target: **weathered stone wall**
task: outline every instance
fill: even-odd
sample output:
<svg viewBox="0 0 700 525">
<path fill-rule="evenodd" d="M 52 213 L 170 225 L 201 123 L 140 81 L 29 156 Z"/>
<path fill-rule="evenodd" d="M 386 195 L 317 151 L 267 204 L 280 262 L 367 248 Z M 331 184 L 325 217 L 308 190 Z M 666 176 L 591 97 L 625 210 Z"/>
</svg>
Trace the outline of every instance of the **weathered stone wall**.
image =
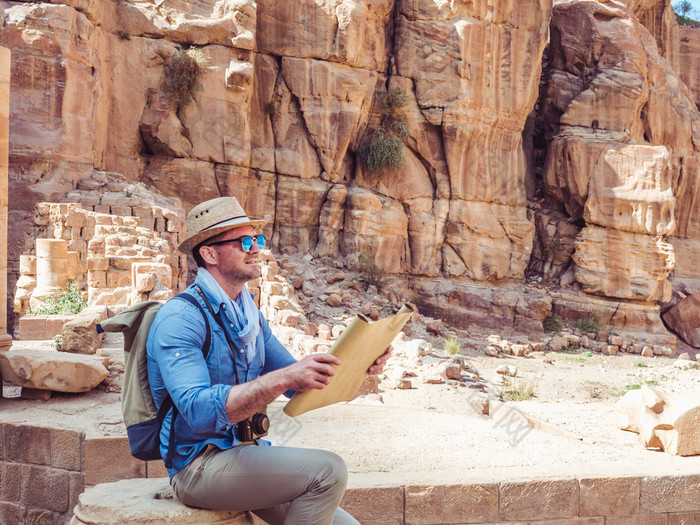
<svg viewBox="0 0 700 525">
<path fill-rule="evenodd" d="M 187 257 L 177 249 L 185 234 L 184 213 L 176 200 L 157 196 L 140 186 L 128 185 L 121 191 L 108 191 L 106 183 L 96 175 L 86 181 L 79 181 L 78 188 L 66 197 L 74 201 L 67 203 L 37 203 L 34 218 L 34 228 L 25 243 L 26 251 L 21 257 L 20 274 L 14 300 L 14 311 L 22 316 L 29 307 L 38 306 L 31 302 L 40 295 L 37 285 L 39 279 L 35 243 L 36 239 L 53 239 L 65 241 L 69 252 L 76 256 L 75 267 L 64 276 L 76 282 L 77 287 L 87 291 L 89 305 L 130 305 L 148 299 L 162 300 L 185 288 L 187 276 Z M 116 190 L 121 183 L 112 183 L 111 189 Z"/>
<path fill-rule="evenodd" d="M 496 482 L 469 482 L 451 485 L 364 486 L 353 479 L 340 505 L 363 523 L 427 524 L 436 523 L 514 524 L 526 522 L 534 524 L 563 523 L 574 525 L 601 525 L 605 523 L 648 523 L 671 524 L 696 523 L 700 520 L 699 487 L 700 476 L 695 475 L 673 476 L 664 475 L 641 477 L 590 476 L 577 478 L 513 479 Z M 61 523 L 70 518 L 78 497 L 87 486 L 133 478 L 159 478 L 167 475 L 160 462 L 143 462 L 130 457 L 126 436 L 94 438 L 77 431 L 2 422 L 0 426 L 0 522 L 9 524 L 30 523 Z"/>
</svg>

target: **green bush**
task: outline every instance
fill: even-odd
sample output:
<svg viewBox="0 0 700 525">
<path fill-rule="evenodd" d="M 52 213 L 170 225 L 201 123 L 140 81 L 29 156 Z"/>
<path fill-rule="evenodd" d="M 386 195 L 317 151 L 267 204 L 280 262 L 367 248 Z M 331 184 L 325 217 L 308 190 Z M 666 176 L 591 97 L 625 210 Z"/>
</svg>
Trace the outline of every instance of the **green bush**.
<svg viewBox="0 0 700 525">
<path fill-rule="evenodd" d="M 75 286 L 74 282 L 70 281 L 65 289 L 53 296 L 48 298 L 44 305 L 34 310 L 30 309 L 27 313 L 37 315 L 72 315 L 80 313 L 87 306 L 87 302 L 83 297 L 82 292 Z"/>
<path fill-rule="evenodd" d="M 511 401 L 524 401 L 535 397 L 535 392 L 536 384 L 534 380 L 514 379 L 504 376 L 503 379 L 503 388 L 502 393 L 504 398 Z"/>
<path fill-rule="evenodd" d="M 400 137 L 396 134 L 380 126 L 373 131 L 370 140 L 367 145 L 360 150 L 360 156 L 365 165 L 370 172 L 381 172 L 394 170 L 400 166 L 403 162 L 403 143 Z"/>
<path fill-rule="evenodd" d="M 391 88 L 386 94 L 384 98 L 384 107 L 386 114 L 394 118 L 398 118 L 398 113 L 401 112 L 409 100 L 407 92 L 402 88 Z"/>
<path fill-rule="evenodd" d="M 378 290 L 382 290 L 388 283 L 388 279 L 385 271 L 379 267 L 376 263 L 365 256 L 366 255 L 361 254 L 358 259 L 358 270 L 360 274 L 360 280 L 368 285 L 374 285 Z"/>
<path fill-rule="evenodd" d="M 602 327 L 601 321 L 596 317 L 592 315 L 588 315 L 578 319 L 575 324 L 575 328 L 579 330 L 584 333 L 596 333 L 600 331 Z"/>
<path fill-rule="evenodd" d="M 402 120 L 402 110 L 410 98 L 403 88 L 393 88 L 384 95 L 382 116 L 380 124 L 370 133 L 369 140 L 365 146 L 360 149 L 359 154 L 360 158 L 370 173 L 379 174 L 388 171 L 394 171 L 403 164 L 403 140 L 410 135 L 409 129 Z"/>
<path fill-rule="evenodd" d="M 543 327 L 546 332 L 551 333 L 555 333 L 560 332 L 563 326 L 563 321 L 561 317 L 557 314 L 550 314 L 543 322 Z"/>
<path fill-rule="evenodd" d="M 192 94 L 198 86 L 201 76 L 209 66 L 208 59 L 202 50 L 190 46 L 189 50 L 177 50 L 168 61 L 165 66 L 165 93 L 171 98 L 178 108 L 183 107 L 193 100 Z"/>
<path fill-rule="evenodd" d="M 459 341 L 455 338 L 449 338 L 445 341 L 444 346 L 445 352 L 450 355 L 457 355 L 459 352 L 461 347 Z"/>
</svg>

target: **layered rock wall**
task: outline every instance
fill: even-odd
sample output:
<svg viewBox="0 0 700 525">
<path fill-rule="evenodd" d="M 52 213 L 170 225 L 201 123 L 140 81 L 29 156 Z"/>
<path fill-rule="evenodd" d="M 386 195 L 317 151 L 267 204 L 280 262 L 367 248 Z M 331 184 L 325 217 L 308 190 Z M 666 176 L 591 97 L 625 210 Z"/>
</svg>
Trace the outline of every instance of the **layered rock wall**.
<svg viewBox="0 0 700 525">
<path fill-rule="evenodd" d="M 342 259 L 350 267 L 365 264 L 425 281 L 435 278 L 492 283 L 523 280 L 527 272 L 551 276 L 601 297 L 650 305 L 669 298 L 668 276 L 700 280 L 697 268 L 685 259 L 699 250 L 698 116 L 693 95 L 676 76 L 694 82 L 694 68 L 685 66 L 692 42 L 675 24 L 668 2 L 557 1 L 549 39 L 552 4 L 548 0 L 449 2 L 434 0 L 302 0 L 292 3 L 248 0 L 87 2 L 67 0 L 60 4 L 0 2 L 0 44 L 12 49 L 10 176 L 11 218 L 18 226 L 10 236 L 10 266 L 15 268 L 29 231 L 36 201 L 74 200 L 76 188 L 105 172 L 117 173 L 124 183 L 142 182 L 165 195 L 180 198 L 185 211 L 202 199 L 235 194 L 251 215 L 268 217 L 273 248 Z M 403 149 L 401 166 L 378 173 L 367 168 L 362 154 L 390 121 Z M 535 167 L 523 148 L 523 137 L 544 136 L 530 115 L 539 95 L 549 145 L 546 165 Z M 176 97 L 173 89 L 186 75 L 176 66 L 188 49 L 208 64 L 185 98 Z M 545 191 L 558 205 L 547 209 L 527 201 L 535 194 L 540 167 Z M 547 75 L 541 80 L 542 52 L 550 41 Z M 401 102 L 389 106 L 391 93 Z"/>
<path fill-rule="evenodd" d="M 575 278 L 586 292 L 610 298 L 653 303 L 671 299 L 671 286 L 667 279 L 675 265 L 674 236 L 693 247 L 698 243 L 700 220 L 697 143 L 700 129 L 700 118 L 689 90 L 675 75 L 670 65 L 659 53 L 656 41 L 627 8 L 616 2 L 569 1 L 558 3 L 554 9 L 552 23 L 551 61 L 543 112 L 553 135 L 544 172 L 545 191 L 561 204 L 571 218 L 582 222 L 583 228 L 575 239 L 573 256 Z M 676 278 L 692 277 L 676 271 Z"/>
<path fill-rule="evenodd" d="M 143 181 L 167 195 L 179 196 L 187 208 L 204 199 L 220 195 L 238 195 L 251 214 L 268 215 L 271 219 L 274 245 L 347 257 L 352 266 L 362 255 L 387 271 L 431 275 L 444 274 L 486 280 L 522 277 L 529 255 L 534 228 L 526 213 L 521 132 L 535 99 L 540 70 L 539 57 L 546 42 L 550 7 L 545 0 L 509 1 L 495 9 L 486 3 L 449 5 L 441 2 L 308 0 L 291 5 L 273 1 L 163 2 L 157 7 L 136 0 L 122 3 L 4 4 L 1 41 L 12 48 L 14 104 L 13 181 L 24 183 L 27 201 L 60 198 L 95 169 L 121 173 L 127 182 Z M 378 177 L 365 173 L 357 154 L 381 116 L 381 97 L 391 87 L 404 91 L 407 102 L 401 119 L 408 130 L 401 169 Z M 209 62 L 190 103 L 175 104 L 167 91 L 173 56 L 187 46 L 196 46 Z"/>
</svg>

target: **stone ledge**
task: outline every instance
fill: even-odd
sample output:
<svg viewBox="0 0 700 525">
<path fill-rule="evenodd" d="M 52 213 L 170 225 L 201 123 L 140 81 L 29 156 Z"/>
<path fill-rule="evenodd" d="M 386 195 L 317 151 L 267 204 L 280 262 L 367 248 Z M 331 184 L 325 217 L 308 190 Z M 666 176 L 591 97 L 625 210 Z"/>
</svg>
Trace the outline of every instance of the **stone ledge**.
<svg viewBox="0 0 700 525">
<path fill-rule="evenodd" d="M 216 511 L 187 507 L 175 498 L 167 478 L 148 478 L 146 479 L 131 479 L 96 485 L 87 489 L 80 497 L 69 525 L 95 525 L 119 523 L 121 525 L 195 525 L 205 523 L 217 525 L 253 525 L 252 514 L 246 512 Z"/>
</svg>

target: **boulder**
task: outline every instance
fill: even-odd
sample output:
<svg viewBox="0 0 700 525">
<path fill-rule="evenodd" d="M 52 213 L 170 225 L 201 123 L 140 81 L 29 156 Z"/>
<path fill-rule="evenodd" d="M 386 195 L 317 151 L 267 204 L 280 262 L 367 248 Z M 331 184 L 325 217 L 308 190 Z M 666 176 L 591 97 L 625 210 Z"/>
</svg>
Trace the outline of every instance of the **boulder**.
<svg viewBox="0 0 700 525">
<path fill-rule="evenodd" d="M 12 349 L 9 351 L 0 353 L 0 371 L 3 381 L 13 385 L 29 388 L 65 392 L 87 392 L 96 386 L 108 376 L 108 370 L 109 358 L 67 353 L 48 350 L 30 349 Z"/>
<path fill-rule="evenodd" d="M 615 406 L 617 425 L 620 429 L 638 433 L 640 443 L 649 448 L 660 448 L 671 455 L 687 456 L 700 454 L 700 400 L 662 392 L 645 385 L 639 390 L 630 391 L 617 402 Z"/>
<path fill-rule="evenodd" d="M 671 330 L 675 333 L 689 345 L 700 349 L 700 293 L 696 293 L 681 300 L 663 315 L 664 320 Z"/>
<path fill-rule="evenodd" d="M 62 348 L 65 352 L 81 354 L 95 354 L 101 346 L 105 334 L 97 334 L 96 325 L 107 317 L 107 306 L 92 306 L 85 309 L 69 321 L 64 324 L 61 332 L 62 338 Z"/>
</svg>

